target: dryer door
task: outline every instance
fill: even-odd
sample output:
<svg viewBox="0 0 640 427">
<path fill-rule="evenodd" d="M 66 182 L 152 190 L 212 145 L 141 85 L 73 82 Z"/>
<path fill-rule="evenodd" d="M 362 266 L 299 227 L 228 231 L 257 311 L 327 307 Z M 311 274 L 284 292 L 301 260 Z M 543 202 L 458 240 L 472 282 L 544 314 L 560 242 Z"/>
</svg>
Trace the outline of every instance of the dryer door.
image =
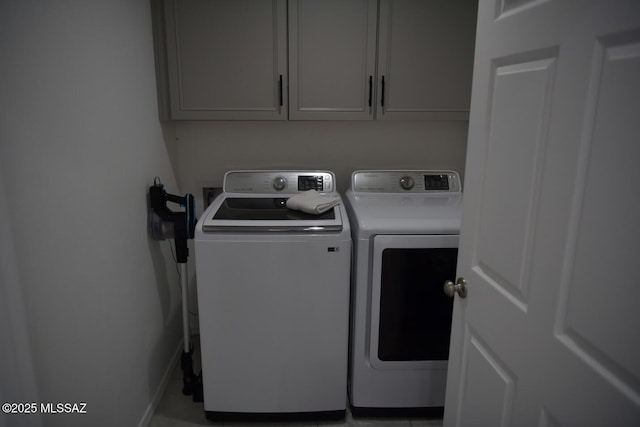
<svg viewBox="0 0 640 427">
<path fill-rule="evenodd" d="M 455 275 L 459 237 L 455 235 L 378 235 L 373 238 L 373 254 L 369 359 L 372 366 L 377 369 L 447 369 L 453 299 L 446 297 L 443 291 L 443 283 Z"/>
</svg>

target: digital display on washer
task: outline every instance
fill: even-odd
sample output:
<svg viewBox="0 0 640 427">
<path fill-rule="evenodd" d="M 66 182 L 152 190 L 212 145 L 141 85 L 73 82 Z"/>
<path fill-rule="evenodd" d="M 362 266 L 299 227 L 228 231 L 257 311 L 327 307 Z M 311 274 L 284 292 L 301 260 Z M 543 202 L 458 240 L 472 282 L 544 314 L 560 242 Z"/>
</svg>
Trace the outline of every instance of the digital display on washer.
<svg viewBox="0 0 640 427">
<path fill-rule="evenodd" d="M 424 175 L 424 182 L 425 190 L 449 190 L 449 185 L 448 176 L 444 174 L 439 174 L 435 175 Z"/>
<path fill-rule="evenodd" d="M 310 190 L 323 191 L 323 176 L 298 176 L 298 191 L 306 191 Z"/>
</svg>

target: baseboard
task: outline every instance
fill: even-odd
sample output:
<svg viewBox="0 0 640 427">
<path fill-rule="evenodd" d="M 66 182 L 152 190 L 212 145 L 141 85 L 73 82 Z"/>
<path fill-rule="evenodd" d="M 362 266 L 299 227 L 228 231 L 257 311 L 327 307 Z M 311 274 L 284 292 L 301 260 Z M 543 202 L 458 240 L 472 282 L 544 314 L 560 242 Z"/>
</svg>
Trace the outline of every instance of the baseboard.
<svg viewBox="0 0 640 427">
<path fill-rule="evenodd" d="M 146 410 L 142 418 L 138 424 L 138 427 L 147 427 L 149 424 L 160 402 L 169 383 L 176 365 L 183 351 L 183 340 L 181 339 L 178 346 L 175 351 L 167 368 L 165 371 L 153 397 Z"/>
</svg>

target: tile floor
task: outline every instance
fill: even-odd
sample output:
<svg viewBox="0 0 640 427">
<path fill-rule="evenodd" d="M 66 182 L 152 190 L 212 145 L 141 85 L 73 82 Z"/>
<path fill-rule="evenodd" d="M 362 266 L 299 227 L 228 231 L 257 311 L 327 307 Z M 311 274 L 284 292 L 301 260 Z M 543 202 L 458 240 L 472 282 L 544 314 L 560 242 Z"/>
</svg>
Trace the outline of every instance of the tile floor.
<svg viewBox="0 0 640 427">
<path fill-rule="evenodd" d="M 442 419 L 412 418 L 354 418 L 348 410 L 344 421 L 335 422 L 325 421 L 314 422 L 250 423 L 213 422 L 206 419 L 204 412 L 204 406 L 202 402 L 193 402 L 191 396 L 183 396 L 182 391 L 182 372 L 178 361 L 163 396 L 150 422 L 148 427 L 183 427 L 206 426 L 234 426 L 273 427 L 277 426 L 288 427 L 309 427 L 313 426 L 320 427 L 337 427 L 341 426 L 350 427 L 429 427 L 442 426 Z M 199 356 L 196 341 L 196 351 L 194 355 L 194 372 L 200 372 Z"/>
</svg>

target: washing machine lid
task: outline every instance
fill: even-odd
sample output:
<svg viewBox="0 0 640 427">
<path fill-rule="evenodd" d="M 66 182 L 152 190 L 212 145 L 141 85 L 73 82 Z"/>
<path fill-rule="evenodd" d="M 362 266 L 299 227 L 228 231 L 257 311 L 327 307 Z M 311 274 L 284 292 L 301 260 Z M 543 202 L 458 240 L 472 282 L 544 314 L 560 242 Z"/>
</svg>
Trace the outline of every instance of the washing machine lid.
<svg viewBox="0 0 640 427">
<path fill-rule="evenodd" d="M 371 194 L 358 194 L 349 190 L 347 194 L 348 210 L 351 215 L 352 229 L 361 237 L 367 237 L 378 234 L 459 234 L 462 203 L 462 195 L 448 196 L 425 195 Z"/>
<path fill-rule="evenodd" d="M 462 195 L 459 175 L 455 171 L 435 170 L 393 170 L 373 171 L 355 171 L 352 176 L 352 187 L 347 193 L 348 206 L 353 228 L 360 237 L 367 237 L 377 234 L 460 234 L 460 224 Z"/>
<path fill-rule="evenodd" d="M 275 197 L 271 195 L 249 194 L 222 194 L 213 202 L 211 207 L 205 212 L 205 217 L 202 226 L 203 232 L 222 232 L 226 231 L 241 232 L 340 232 L 343 228 L 341 211 L 337 206 L 319 215 L 310 214 L 287 208 L 286 203 L 288 197 Z"/>
</svg>

